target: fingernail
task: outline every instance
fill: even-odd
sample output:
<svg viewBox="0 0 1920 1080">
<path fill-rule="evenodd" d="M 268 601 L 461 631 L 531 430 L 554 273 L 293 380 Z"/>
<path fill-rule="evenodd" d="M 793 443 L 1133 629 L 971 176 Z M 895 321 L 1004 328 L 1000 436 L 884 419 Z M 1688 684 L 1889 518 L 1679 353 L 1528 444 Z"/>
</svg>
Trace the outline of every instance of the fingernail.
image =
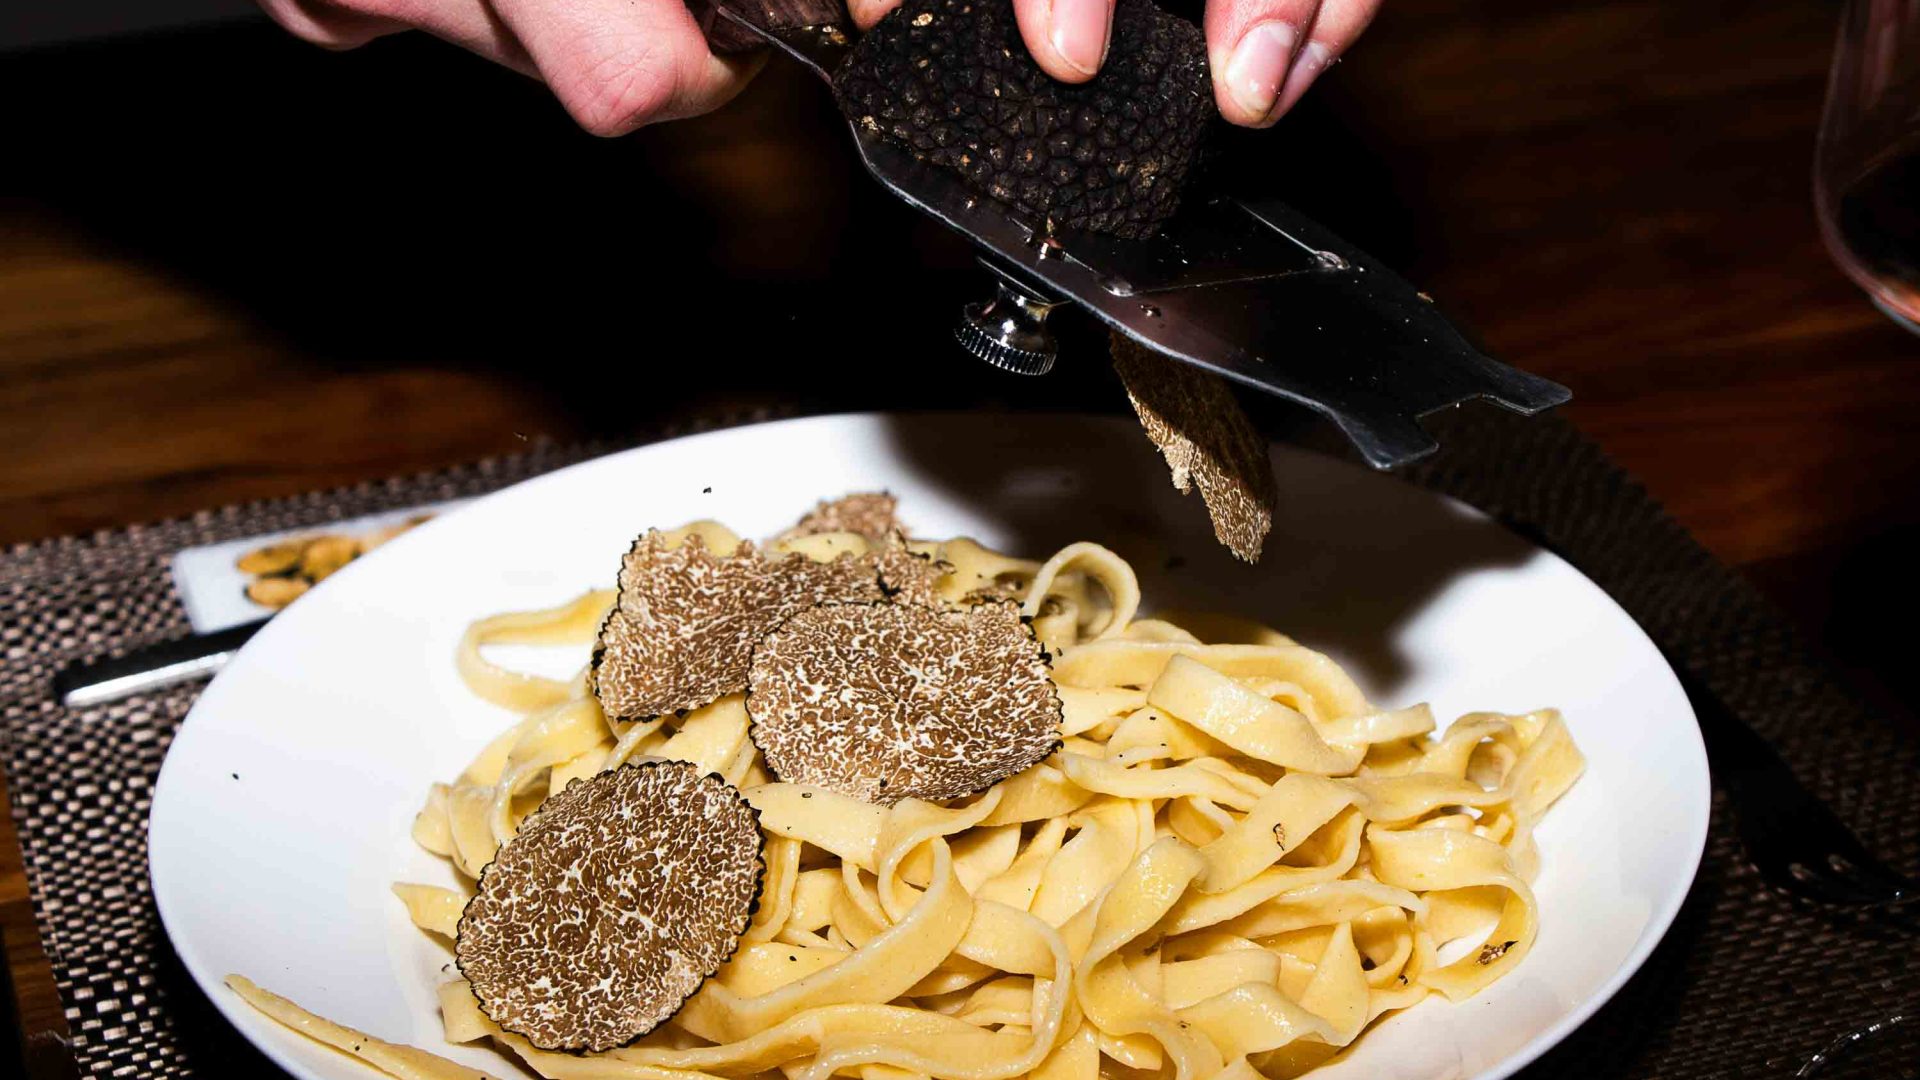
<svg viewBox="0 0 1920 1080">
<path fill-rule="evenodd" d="M 1107 52 L 1112 13 L 1111 0 L 1053 0 L 1050 17 L 1051 21 L 1050 42 L 1055 50 L 1068 64 L 1084 74 L 1091 76 L 1099 70 Z"/>
<path fill-rule="evenodd" d="M 1281 100 L 1290 104 L 1298 99 L 1312 83 L 1329 66 L 1330 58 L 1328 47 L 1317 41 L 1306 45 L 1295 59 L 1281 92 Z"/>
<path fill-rule="evenodd" d="M 1281 21 L 1269 21 L 1255 25 L 1243 35 L 1225 68 L 1225 82 L 1234 100 L 1246 111 L 1256 117 L 1265 117 L 1274 110 L 1291 63 L 1298 33 L 1292 25 Z"/>
</svg>

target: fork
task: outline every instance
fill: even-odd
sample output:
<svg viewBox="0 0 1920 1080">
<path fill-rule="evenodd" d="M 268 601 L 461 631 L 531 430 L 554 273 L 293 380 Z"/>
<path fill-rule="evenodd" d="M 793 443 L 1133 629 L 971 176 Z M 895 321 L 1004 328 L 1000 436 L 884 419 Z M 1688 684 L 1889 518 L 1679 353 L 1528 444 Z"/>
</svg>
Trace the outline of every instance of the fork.
<svg viewBox="0 0 1920 1080">
<path fill-rule="evenodd" d="M 1831 811 L 1804 788 L 1786 763 L 1761 736 L 1737 716 L 1713 690 L 1668 657 L 1694 707 L 1717 775 L 1735 809 L 1740 839 L 1754 868 L 1773 887 L 1819 904 L 1877 909 L 1920 899 L 1920 881 L 1894 871 L 1873 856 Z"/>
<path fill-rule="evenodd" d="M 1826 1048 L 1812 1056 L 1794 1075 L 1795 1080 L 1811 1080 L 1816 1077 L 1871 1077 L 1875 1080 L 1896 1080 L 1892 1074 L 1877 1070 L 1884 1066 L 1911 1071 L 1920 1061 L 1920 1045 L 1913 1041 L 1920 1026 L 1920 1014 L 1909 1011 L 1897 1013 L 1844 1034 Z M 1902 1032 L 1909 1040 L 1904 1045 L 1898 1041 Z M 1903 1075 L 1910 1077 L 1917 1074 L 1910 1071 Z"/>
</svg>

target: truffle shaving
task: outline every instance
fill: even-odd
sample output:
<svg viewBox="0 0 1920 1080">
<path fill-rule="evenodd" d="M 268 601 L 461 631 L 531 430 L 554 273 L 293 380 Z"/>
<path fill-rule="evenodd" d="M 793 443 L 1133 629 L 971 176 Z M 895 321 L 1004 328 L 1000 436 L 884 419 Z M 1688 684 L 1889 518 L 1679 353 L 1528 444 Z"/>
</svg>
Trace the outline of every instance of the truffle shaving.
<svg viewBox="0 0 1920 1080">
<path fill-rule="evenodd" d="M 782 541 L 798 537 L 838 532 L 858 534 L 877 544 L 888 543 L 903 529 L 896 516 L 897 498 L 888 492 L 851 493 L 838 499 L 822 502 L 778 538 Z"/>
<path fill-rule="evenodd" d="M 701 706 L 744 687 L 753 646 L 765 633 L 799 611 L 828 601 L 871 601 L 883 598 L 876 559 L 847 555 L 824 563 L 796 554 L 767 559 L 748 541 L 726 556 L 715 556 L 696 535 L 674 548 L 656 531 L 640 537 L 622 562 L 618 600 L 602 626 L 592 658 L 590 680 L 593 691 L 610 719 L 633 720 Z"/>
<path fill-rule="evenodd" d="M 833 604 L 801 612 L 767 637 L 756 650 L 749 678 L 750 735 L 780 779 L 824 787 L 874 803 L 888 806 L 904 798 L 948 800 L 981 791 L 1042 761 L 1058 747 L 1062 707 L 1040 645 L 1014 603 L 990 602 L 960 611 L 905 604 Z"/>
<path fill-rule="evenodd" d="M 1250 563 L 1257 562 L 1272 524 L 1277 489 L 1266 440 L 1258 433 L 1221 377 L 1160 356 L 1116 332 L 1112 339 L 1112 361 L 1149 439 L 1159 448 L 1170 469 L 1174 486 L 1184 494 L 1197 484 L 1212 521 L 1216 538 L 1239 558 Z"/>
<path fill-rule="evenodd" d="M 933 558 L 910 550 L 896 540 L 895 544 L 875 550 L 870 556 L 877 564 L 882 589 L 893 602 L 931 606 L 945 606 L 939 591 L 939 583 L 950 567 Z"/>
<path fill-rule="evenodd" d="M 905 530 L 897 516 L 897 497 L 885 491 L 851 494 L 832 500 L 824 500 L 776 539 L 776 543 L 825 534 L 848 533 L 866 538 L 872 546 L 869 555 L 877 567 L 880 585 L 887 597 L 901 603 L 940 604 L 935 585 L 947 569 L 930 557 L 909 550 Z"/>
<path fill-rule="evenodd" d="M 644 760 L 573 782 L 530 816 L 485 869 L 457 927 L 456 960 L 487 1017 L 541 1049 L 600 1052 L 627 1044 L 671 1016 L 735 951 L 756 904 L 763 870 L 758 815 L 737 789 L 683 761 Z"/>
</svg>

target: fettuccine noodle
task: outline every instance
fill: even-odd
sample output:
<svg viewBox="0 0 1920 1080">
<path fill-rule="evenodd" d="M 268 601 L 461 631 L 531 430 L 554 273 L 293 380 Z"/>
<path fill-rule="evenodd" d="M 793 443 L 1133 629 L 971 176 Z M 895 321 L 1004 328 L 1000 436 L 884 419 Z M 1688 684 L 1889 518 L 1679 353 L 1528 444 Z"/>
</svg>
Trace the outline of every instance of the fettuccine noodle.
<svg viewBox="0 0 1920 1080">
<path fill-rule="evenodd" d="M 1584 765 L 1557 711 L 1467 714 L 1440 732 L 1428 708 L 1377 709 L 1333 660 L 1263 626 L 1221 615 L 1138 617 L 1141 595 L 1129 564 L 1101 545 L 1079 542 L 1036 564 L 957 540 L 913 545 L 952 566 L 939 587 L 951 599 L 988 589 L 1020 600 L 1049 653 L 1064 709 L 1063 747 L 1045 762 L 964 801 L 873 806 L 827 790 L 776 782 L 748 738 L 749 718 L 739 693 L 685 714 L 629 724 L 608 722 L 581 676 L 563 682 L 507 671 L 484 656 L 490 644 L 588 644 L 614 595 L 599 591 L 552 610 L 495 616 L 474 624 L 459 646 L 458 670 L 476 695 L 521 716 L 451 782 L 431 787 L 412 838 L 459 870 L 464 889 L 400 883 L 394 890 L 421 929 L 451 940 L 475 878 L 542 800 L 571 781 L 645 757 L 686 760 L 739 786 L 761 815 L 766 869 L 760 905 L 736 955 L 671 1019 L 631 1046 L 599 1054 L 546 1053 L 492 1024 L 458 978 L 439 989 L 447 1040 L 494 1042 L 546 1077 L 673 1080 L 703 1076 L 883 1080 L 1090 1080 L 1140 1070 L 1175 1080 L 1298 1076 L 1348 1047 L 1377 1019 L 1433 994 L 1464 1001 L 1523 962 L 1537 934 L 1535 825 Z M 383 1043 L 380 1057 L 362 1056 L 396 1075 L 444 1076 Z M 789 545 L 819 557 L 862 548 L 861 537 L 838 533 Z M 716 549 L 731 550 L 738 538 L 709 522 L 687 527 Z"/>
</svg>

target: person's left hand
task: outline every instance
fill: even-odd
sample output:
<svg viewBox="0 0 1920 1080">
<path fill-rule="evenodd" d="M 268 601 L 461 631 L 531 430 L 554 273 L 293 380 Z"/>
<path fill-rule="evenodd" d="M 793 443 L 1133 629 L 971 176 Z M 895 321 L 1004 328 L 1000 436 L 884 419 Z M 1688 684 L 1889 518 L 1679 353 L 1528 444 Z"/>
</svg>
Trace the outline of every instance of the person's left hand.
<svg viewBox="0 0 1920 1080">
<path fill-rule="evenodd" d="M 1224 118 L 1241 126 L 1266 127 L 1290 109 L 1320 74 L 1335 62 L 1369 24 L 1383 0 L 1207 0 L 1204 24 L 1217 105 Z M 1012 0 L 1021 33 L 1036 62 L 1053 77 L 1069 82 L 1085 82 L 1096 74 L 1106 56 L 1115 0 Z M 848 0 L 851 15 L 861 29 L 869 28 L 901 0 Z"/>
</svg>

